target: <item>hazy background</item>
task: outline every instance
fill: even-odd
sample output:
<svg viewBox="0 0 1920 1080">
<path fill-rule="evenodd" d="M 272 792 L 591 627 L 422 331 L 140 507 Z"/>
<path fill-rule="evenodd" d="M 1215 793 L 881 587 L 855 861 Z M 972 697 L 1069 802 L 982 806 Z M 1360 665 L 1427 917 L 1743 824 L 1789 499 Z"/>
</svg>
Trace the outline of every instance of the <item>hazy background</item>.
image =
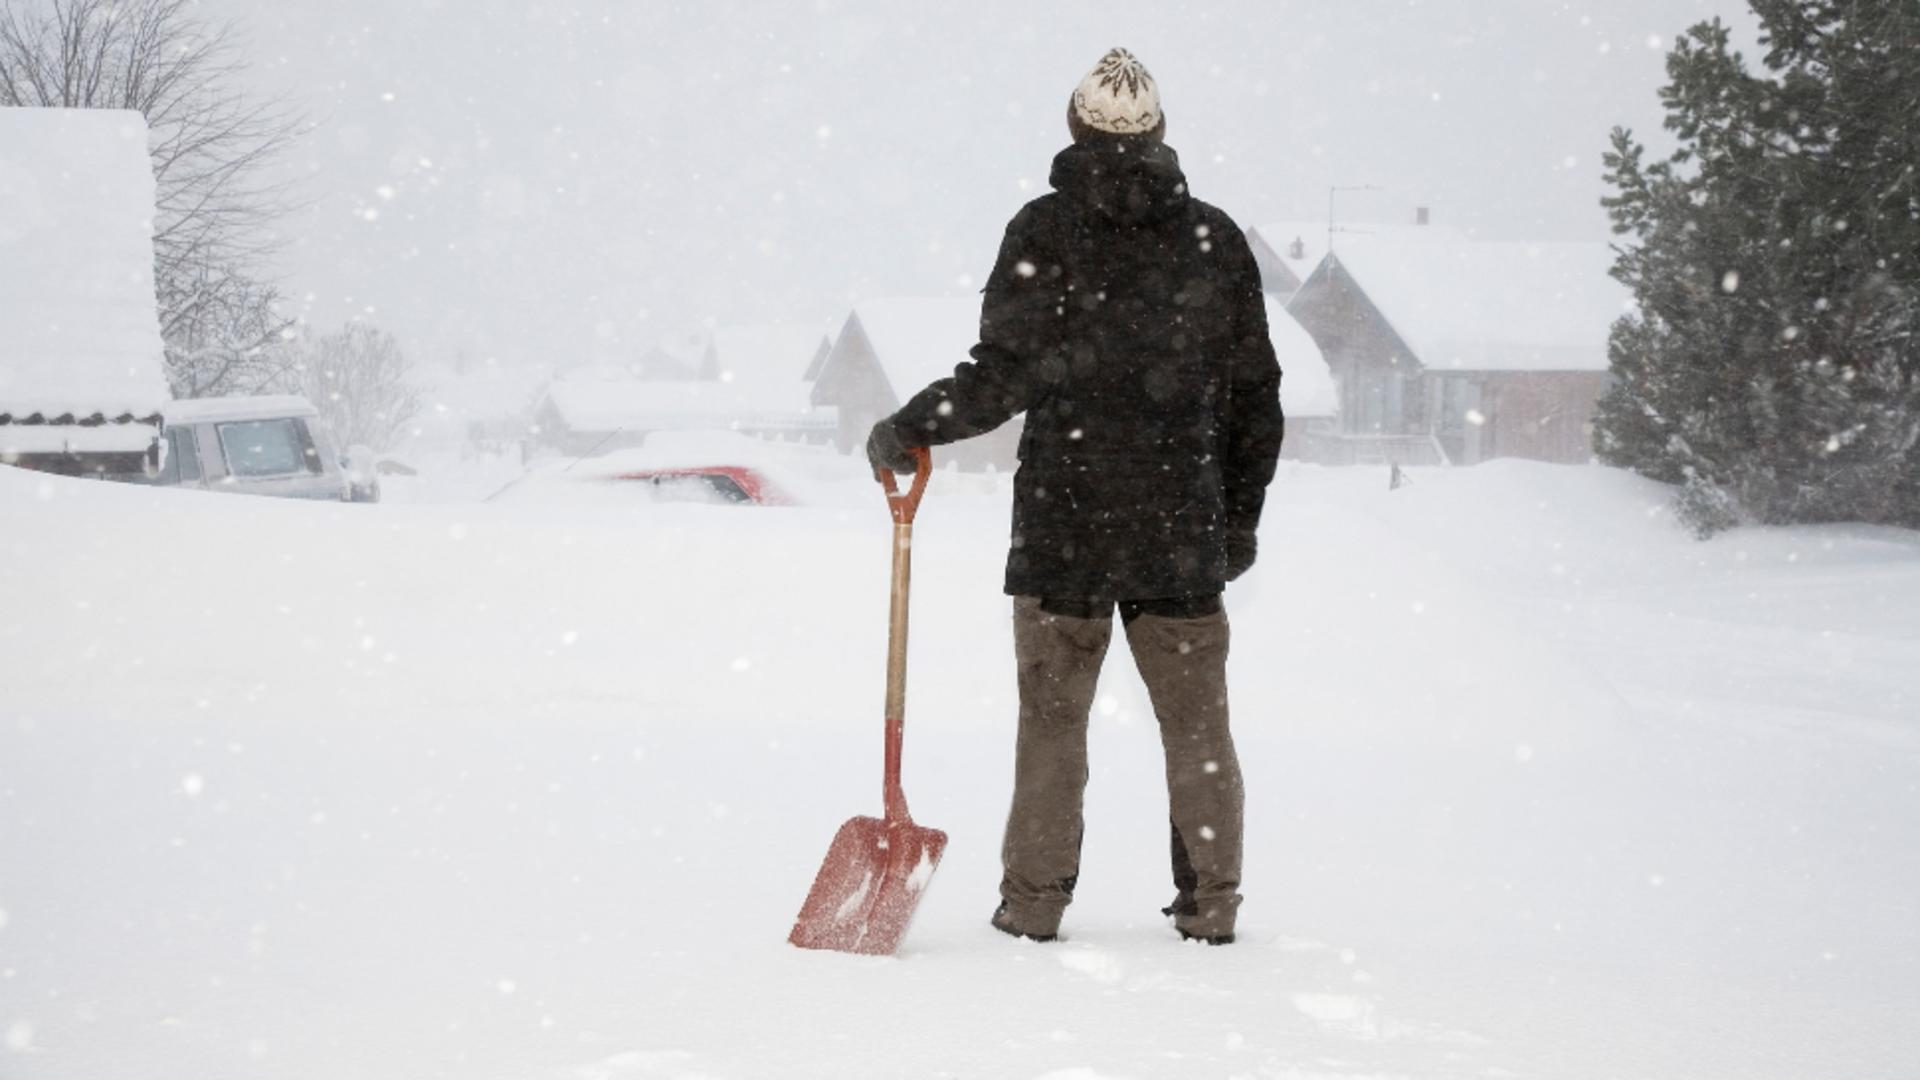
<svg viewBox="0 0 1920 1080">
<path fill-rule="evenodd" d="M 1043 192 L 1072 86 L 1109 46 L 1126 45 L 1153 70 L 1194 191 L 1243 222 L 1325 218 L 1329 185 L 1377 184 L 1383 191 L 1341 194 L 1342 219 L 1403 220 L 1417 206 L 1490 239 L 1605 240 L 1600 156 L 1612 124 L 1657 130 L 1665 47 L 1688 25 L 1719 13 L 1747 32 L 1748 12 L 1739 0 L 1255 0 L 1245 3 L 547 3 L 374 0 L 281 3 L 205 0 L 208 15 L 239 20 L 258 66 L 247 79 L 308 111 L 318 126 L 288 163 L 303 175 L 310 203 L 288 219 L 282 279 L 308 319 L 326 326 L 360 313 L 398 334 L 416 358 L 558 363 L 632 357 L 661 335 L 715 322 L 836 323 L 850 301 L 869 295 L 965 293 L 989 267 L 1004 223 L 1023 201 Z"/>
</svg>

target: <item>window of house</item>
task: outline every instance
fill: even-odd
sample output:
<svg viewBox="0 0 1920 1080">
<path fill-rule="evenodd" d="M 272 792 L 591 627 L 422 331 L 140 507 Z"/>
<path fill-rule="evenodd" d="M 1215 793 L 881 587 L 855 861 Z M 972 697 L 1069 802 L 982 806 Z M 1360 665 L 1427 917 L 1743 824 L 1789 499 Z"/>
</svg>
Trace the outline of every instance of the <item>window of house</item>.
<svg viewBox="0 0 1920 1080">
<path fill-rule="evenodd" d="M 1412 386 L 1408 377 L 1397 371 L 1362 371 L 1348 383 L 1349 400 L 1343 403 L 1343 410 L 1351 419 L 1350 432 L 1361 434 L 1390 434 L 1402 432 L 1408 424 L 1409 405 L 1408 395 L 1418 388 Z"/>
<path fill-rule="evenodd" d="M 300 421 L 292 418 L 223 423 L 216 427 L 230 475 L 240 478 L 263 478 L 321 471 L 318 454 Z"/>
<path fill-rule="evenodd" d="M 1464 417 L 1465 409 L 1462 380 L 1455 378 L 1442 378 L 1438 380 L 1439 390 L 1438 415 L 1436 419 L 1436 428 L 1441 434 L 1456 435 L 1464 431 Z"/>
</svg>

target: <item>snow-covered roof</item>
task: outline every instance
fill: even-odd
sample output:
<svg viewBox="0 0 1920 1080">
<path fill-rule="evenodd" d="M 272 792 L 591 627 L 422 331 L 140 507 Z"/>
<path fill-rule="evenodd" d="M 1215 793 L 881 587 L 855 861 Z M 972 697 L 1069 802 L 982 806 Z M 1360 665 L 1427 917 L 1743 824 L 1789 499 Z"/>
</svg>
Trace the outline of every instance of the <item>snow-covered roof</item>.
<svg viewBox="0 0 1920 1080">
<path fill-rule="evenodd" d="M 106 423 L 97 425 L 59 424 L 0 424 L 0 461 L 26 455 L 105 454 L 144 453 L 156 442 L 156 428 L 144 423 Z"/>
<path fill-rule="evenodd" d="M 834 423 L 834 410 L 810 404 L 806 385 L 796 375 L 791 381 L 773 384 L 708 380 L 684 381 L 647 381 L 628 379 L 562 378 L 548 386 L 546 398 L 570 431 L 577 433 L 627 431 L 723 429 L 737 427 L 831 428 Z"/>
<path fill-rule="evenodd" d="M 1247 230 L 1264 278 L 1269 274 L 1269 260 L 1289 272 L 1294 280 L 1290 283 L 1263 281 L 1270 291 L 1285 291 L 1305 282 L 1329 250 L 1329 223 L 1323 219 L 1272 222 L 1259 225 Z M 1429 238 L 1442 237 L 1464 243 L 1467 235 L 1454 227 L 1370 222 L 1341 222 L 1336 225 L 1332 237 L 1334 250 L 1338 250 L 1348 241 L 1364 241 L 1372 236 L 1391 235 L 1417 230 L 1417 235 Z"/>
<path fill-rule="evenodd" d="M 729 382 L 799 382 L 803 379 L 826 340 L 825 331 L 801 326 L 766 325 L 762 326 L 725 326 L 714 330 L 711 349 L 716 362 L 718 379 Z"/>
<path fill-rule="evenodd" d="M 1248 238 L 1261 265 L 1264 283 L 1268 289 L 1294 288 L 1306 279 L 1325 253 L 1327 242 L 1327 223 L 1323 221 L 1288 221 L 1258 225 L 1248 230 Z M 1293 282 L 1273 281 L 1268 263 L 1269 259 L 1292 275 Z M 1298 241 L 1298 254 L 1294 253 Z"/>
<path fill-rule="evenodd" d="M 654 344 L 652 349 L 685 366 L 697 370 L 702 363 L 712 342 L 712 334 L 706 331 L 664 333 Z"/>
<path fill-rule="evenodd" d="M 1327 270 L 1335 264 L 1357 284 L 1425 368 L 1432 371 L 1605 371 L 1610 325 L 1632 306 L 1630 292 L 1607 274 L 1615 256 L 1606 243 L 1473 243 L 1419 230 L 1404 230 L 1351 242 L 1339 239 Z"/>
<path fill-rule="evenodd" d="M 187 425 L 199 423 L 239 421 L 299 416 L 309 417 L 318 415 L 316 407 L 305 397 L 300 395 L 256 395 L 177 400 L 165 403 L 161 409 L 165 423 L 169 425 Z"/>
<path fill-rule="evenodd" d="M 818 380 L 830 357 L 835 343 L 834 334 L 829 331 L 822 331 L 820 342 L 802 376 L 803 381 L 813 383 Z"/>
<path fill-rule="evenodd" d="M 0 108 L 0 416 L 152 416 L 168 398 L 156 303 L 152 245 L 155 193 L 144 118 L 132 111 Z"/>
<path fill-rule="evenodd" d="M 1329 417 L 1336 413 L 1337 395 L 1332 374 L 1317 343 L 1279 301 L 1269 296 L 1266 300 L 1269 334 L 1283 373 L 1281 395 L 1284 414 L 1290 418 Z"/>
<path fill-rule="evenodd" d="M 951 376 L 957 364 L 968 360 L 970 350 L 979 340 L 981 301 L 978 296 L 959 298 L 894 298 L 867 300 L 855 306 L 849 322 L 858 322 L 898 401 L 902 402 L 934 380 Z"/>
</svg>

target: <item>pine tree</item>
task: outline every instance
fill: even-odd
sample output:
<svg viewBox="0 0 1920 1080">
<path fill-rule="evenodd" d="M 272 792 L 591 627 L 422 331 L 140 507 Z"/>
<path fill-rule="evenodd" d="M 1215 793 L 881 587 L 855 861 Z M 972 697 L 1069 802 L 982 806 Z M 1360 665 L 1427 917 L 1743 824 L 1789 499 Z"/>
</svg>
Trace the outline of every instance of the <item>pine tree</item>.
<svg viewBox="0 0 1920 1080">
<path fill-rule="evenodd" d="M 1606 162 L 1615 194 L 1604 201 L 1622 237 L 1614 275 L 1634 290 L 1639 310 L 1617 324 L 1610 346 L 1615 381 L 1596 416 L 1596 448 L 1602 459 L 1681 486 L 1682 515 L 1702 536 L 1741 522 L 1863 521 L 1920 525 L 1920 190 L 1920 129 L 1911 113 L 1920 96 L 1920 3 L 1852 0 L 1750 0 L 1764 30 L 1766 75 L 1751 73 L 1718 20 L 1690 29 L 1668 58 L 1669 84 L 1660 92 L 1679 150 L 1651 165 L 1630 132 L 1616 128 Z"/>
</svg>

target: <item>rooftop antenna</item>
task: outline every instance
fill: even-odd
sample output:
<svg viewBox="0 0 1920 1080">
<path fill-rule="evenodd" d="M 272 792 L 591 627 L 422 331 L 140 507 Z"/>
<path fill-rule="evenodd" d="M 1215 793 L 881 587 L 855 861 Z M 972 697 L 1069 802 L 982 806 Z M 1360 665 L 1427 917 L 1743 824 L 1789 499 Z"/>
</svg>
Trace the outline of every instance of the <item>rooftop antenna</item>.
<svg viewBox="0 0 1920 1080">
<path fill-rule="evenodd" d="M 1328 242 L 1327 249 L 1330 254 L 1333 249 L 1333 235 L 1336 231 L 1340 231 L 1335 224 L 1335 194 L 1342 192 L 1380 191 L 1384 188 L 1370 184 L 1361 185 L 1333 186 L 1329 187 Z"/>
</svg>

